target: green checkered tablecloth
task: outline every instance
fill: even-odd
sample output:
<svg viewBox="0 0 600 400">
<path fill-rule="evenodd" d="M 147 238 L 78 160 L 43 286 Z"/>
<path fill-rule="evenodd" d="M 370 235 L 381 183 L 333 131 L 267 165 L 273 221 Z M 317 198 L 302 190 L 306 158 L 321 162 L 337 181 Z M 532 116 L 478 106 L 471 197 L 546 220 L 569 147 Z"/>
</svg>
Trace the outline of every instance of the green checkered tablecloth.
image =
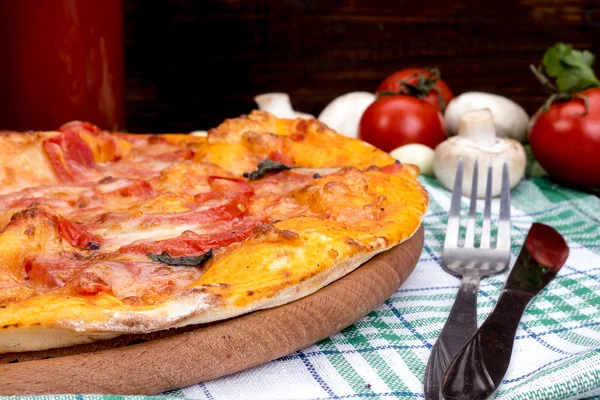
<svg viewBox="0 0 600 400">
<path fill-rule="evenodd" d="M 422 383 L 429 353 L 446 320 L 458 288 L 458 279 L 442 271 L 440 261 L 450 195 L 431 178 L 421 178 L 430 195 L 430 206 L 425 219 L 425 245 L 416 270 L 400 289 L 380 307 L 352 326 L 317 344 L 264 365 L 230 376 L 163 394 L 161 397 L 208 399 L 296 399 L 424 398 Z M 556 278 L 528 307 L 518 330 L 511 364 L 502 385 L 494 396 L 498 399 L 576 399 L 600 396 L 600 198 L 557 186 L 544 177 L 520 182 L 512 192 L 512 259 L 513 263 L 532 222 L 537 221 L 551 225 L 565 236 L 571 249 L 570 257 Z M 494 306 L 507 274 L 481 281 L 478 302 L 478 317 L 480 324 Z M 69 395 L 60 397 L 66 399 L 108 399 L 103 395 L 91 396 Z M 467 208 L 467 199 L 463 199 L 463 208 Z M 492 209 L 497 211 L 497 199 Z"/>
</svg>

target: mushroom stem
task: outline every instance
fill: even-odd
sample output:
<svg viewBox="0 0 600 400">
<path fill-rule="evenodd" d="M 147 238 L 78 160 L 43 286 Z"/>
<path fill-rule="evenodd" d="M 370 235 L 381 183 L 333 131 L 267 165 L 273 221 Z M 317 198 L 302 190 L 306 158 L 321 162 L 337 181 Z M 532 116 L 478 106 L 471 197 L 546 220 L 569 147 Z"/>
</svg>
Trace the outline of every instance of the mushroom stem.
<svg viewBox="0 0 600 400">
<path fill-rule="evenodd" d="M 487 109 L 478 109 L 463 113 L 460 118 L 460 124 L 459 135 L 451 137 L 438 145 L 435 150 L 433 168 L 434 174 L 443 186 L 451 190 L 456 174 L 458 161 L 461 157 L 464 162 L 463 194 L 467 196 L 471 194 L 474 165 L 476 160 L 481 167 L 491 166 L 493 173 L 491 192 L 493 197 L 500 196 L 502 167 L 505 160 L 508 161 L 510 188 L 515 187 L 523 177 L 526 164 L 526 155 L 523 146 L 515 140 L 510 138 L 496 138 L 496 131 L 491 111 Z M 479 173 L 476 197 L 484 198 L 486 190 L 486 174 Z"/>
<path fill-rule="evenodd" d="M 494 145 L 496 142 L 496 134 L 492 112 L 486 108 L 484 109 L 472 110 L 464 112 L 459 119 L 459 136 L 472 140 L 482 147 L 488 147 Z"/>
</svg>

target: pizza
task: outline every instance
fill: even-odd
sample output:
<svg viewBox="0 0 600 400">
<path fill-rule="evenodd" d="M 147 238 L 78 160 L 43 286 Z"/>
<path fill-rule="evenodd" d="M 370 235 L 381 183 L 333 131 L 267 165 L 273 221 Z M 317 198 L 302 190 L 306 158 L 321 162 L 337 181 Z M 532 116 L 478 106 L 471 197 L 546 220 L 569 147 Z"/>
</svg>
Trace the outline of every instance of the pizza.
<svg viewBox="0 0 600 400">
<path fill-rule="evenodd" d="M 134 134 L 104 131 L 89 123 L 77 121 L 65 124 L 56 131 L 32 132 L 1 132 L 0 141 L 0 353 L 42 350 L 92 342 L 126 334 L 146 333 L 195 324 L 205 324 L 284 304 L 308 295 L 354 270 L 372 257 L 410 238 L 419 228 L 429 201 L 425 190 L 418 180 L 418 167 L 399 163 L 390 155 L 362 141 L 341 136 L 315 119 L 280 119 L 266 112 L 254 111 L 247 115 L 228 119 L 202 137 L 185 134 Z"/>
</svg>

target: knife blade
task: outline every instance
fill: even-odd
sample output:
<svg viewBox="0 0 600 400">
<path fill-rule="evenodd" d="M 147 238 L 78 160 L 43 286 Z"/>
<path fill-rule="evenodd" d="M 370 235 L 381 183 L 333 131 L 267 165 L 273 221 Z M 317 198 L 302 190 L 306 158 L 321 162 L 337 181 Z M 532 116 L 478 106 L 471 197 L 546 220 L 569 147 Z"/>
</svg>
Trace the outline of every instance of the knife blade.
<svg viewBox="0 0 600 400">
<path fill-rule="evenodd" d="M 552 281 L 569 256 L 569 248 L 562 236 L 550 226 L 535 222 L 530 229 L 518 257 L 504 286 L 495 308 L 481 326 L 461 349 L 448 366 L 440 387 L 440 399 L 451 400 L 463 400 L 486 399 L 499 387 L 509 365 L 515 336 L 521 318 L 529 302 Z"/>
</svg>

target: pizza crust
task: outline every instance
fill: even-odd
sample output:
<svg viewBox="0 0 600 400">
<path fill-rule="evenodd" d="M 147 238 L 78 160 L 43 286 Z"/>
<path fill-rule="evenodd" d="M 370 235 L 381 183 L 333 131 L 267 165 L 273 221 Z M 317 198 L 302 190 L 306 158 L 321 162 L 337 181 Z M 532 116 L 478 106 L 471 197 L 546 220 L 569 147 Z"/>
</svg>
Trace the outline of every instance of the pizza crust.
<svg viewBox="0 0 600 400">
<path fill-rule="evenodd" d="M 20 318 L 21 324 L 0 326 L 0 353 L 33 351 L 77 345 L 111 338 L 124 334 L 139 334 L 196 324 L 203 324 L 235 317 L 262 309 L 275 307 L 299 299 L 314 292 L 349 273 L 376 255 L 405 241 L 414 235 L 420 225 L 421 215 L 406 215 L 407 220 L 404 228 L 410 227 L 410 231 L 403 230 L 400 241 L 389 240 L 384 237 L 370 235 L 363 239 L 350 237 L 334 223 L 301 218 L 288 220 L 276 225 L 283 229 L 297 225 L 296 233 L 302 236 L 307 227 L 315 226 L 315 232 L 306 233 L 322 239 L 321 244 L 331 242 L 342 253 L 341 243 L 345 242 L 350 252 L 359 249 L 353 256 L 345 258 L 331 266 L 326 266 L 317 274 L 307 279 L 301 278 L 300 282 L 287 284 L 273 296 L 252 299 L 246 303 L 236 304 L 236 297 L 246 292 L 241 289 L 228 297 L 218 291 L 222 286 L 217 283 L 199 284 L 180 293 L 158 306 L 120 311 L 118 299 L 109 299 L 95 306 L 68 303 L 78 299 L 72 298 L 67 301 L 64 297 L 55 300 L 56 310 L 45 310 L 39 307 L 37 314 L 35 304 L 31 307 L 34 311 L 32 315 Z M 260 234 L 238 245 L 248 251 L 257 251 L 249 245 L 260 241 Z M 267 242 L 265 246 L 273 256 L 278 251 L 276 246 L 269 247 Z M 275 269 L 283 264 L 276 261 L 266 268 Z M 235 248 L 231 255 L 226 254 L 223 262 L 236 255 Z M 280 230 L 274 227 L 270 235 L 282 234 Z M 54 301 L 40 299 L 41 307 Z M 309 241 L 312 245 L 319 246 L 317 239 Z M 301 243 L 294 247 L 303 250 Z M 40 324 L 40 318 L 47 320 Z M 73 316 L 65 318 L 70 312 Z"/>
<path fill-rule="evenodd" d="M 71 346 L 110 339 L 123 334 L 141 334 L 161 330 L 224 320 L 259 310 L 271 308 L 286 304 L 309 295 L 350 273 L 376 255 L 392 248 L 393 246 L 354 256 L 345 260 L 315 276 L 282 291 L 274 297 L 261 300 L 247 307 L 242 307 L 228 304 L 223 306 L 217 298 L 196 288 L 192 288 L 169 300 L 159 307 L 146 311 L 115 312 L 104 322 L 91 322 L 64 321 L 61 328 L 52 328 L 32 327 L 21 329 L 0 330 L 0 353 L 24 352 Z"/>
</svg>

